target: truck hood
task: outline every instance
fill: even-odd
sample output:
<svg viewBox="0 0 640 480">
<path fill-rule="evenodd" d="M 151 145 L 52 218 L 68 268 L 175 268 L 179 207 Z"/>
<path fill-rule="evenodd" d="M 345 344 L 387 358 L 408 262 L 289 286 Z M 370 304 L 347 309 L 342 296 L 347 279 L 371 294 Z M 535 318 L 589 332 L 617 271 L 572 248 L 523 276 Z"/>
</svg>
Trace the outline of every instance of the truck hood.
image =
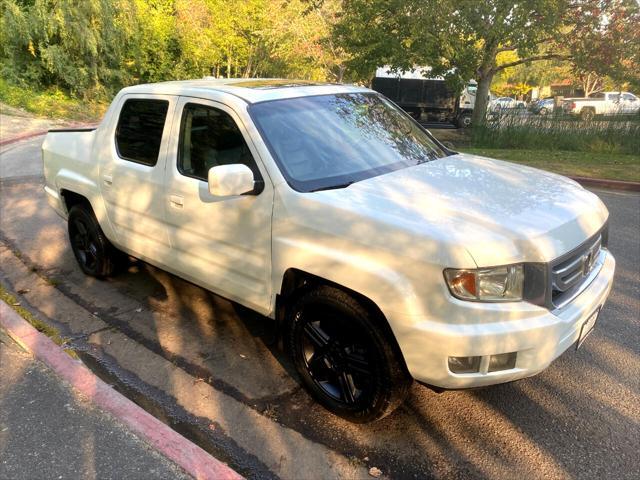
<svg viewBox="0 0 640 480">
<path fill-rule="evenodd" d="M 414 238 L 433 239 L 448 247 L 466 249 L 478 266 L 490 266 L 524 261 L 545 262 L 554 259 L 576 247 L 599 230 L 608 219 L 608 211 L 598 197 L 568 178 L 532 168 L 473 155 L 457 154 L 352 184 L 349 188 L 312 193 L 314 199 L 331 207 L 345 211 L 345 219 L 372 220 L 380 228 L 409 230 Z"/>
</svg>

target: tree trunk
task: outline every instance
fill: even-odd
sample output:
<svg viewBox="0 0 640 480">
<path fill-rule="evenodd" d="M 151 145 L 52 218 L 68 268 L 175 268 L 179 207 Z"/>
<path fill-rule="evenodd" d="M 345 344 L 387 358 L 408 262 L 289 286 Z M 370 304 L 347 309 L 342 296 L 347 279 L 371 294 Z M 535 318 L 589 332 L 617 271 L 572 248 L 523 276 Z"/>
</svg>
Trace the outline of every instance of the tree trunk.
<svg viewBox="0 0 640 480">
<path fill-rule="evenodd" d="M 484 123 L 486 118 L 486 113 L 489 101 L 488 96 L 489 98 L 490 87 L 494 74 L 495 73 L 491 70 L 484 72 L 480 72 L 479 75 L 476 96 L 472 118 L 472 125 L 479 125 Z"/>
</svg>

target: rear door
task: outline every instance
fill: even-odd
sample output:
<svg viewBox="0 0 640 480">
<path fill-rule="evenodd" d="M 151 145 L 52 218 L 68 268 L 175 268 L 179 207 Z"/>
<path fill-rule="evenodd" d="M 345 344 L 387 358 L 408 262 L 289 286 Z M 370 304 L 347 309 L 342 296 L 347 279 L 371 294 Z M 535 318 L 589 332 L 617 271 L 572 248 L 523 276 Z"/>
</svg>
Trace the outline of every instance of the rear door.
<svg viewBox="0 0 640 480">
<path fill-rule="evenodd" d="M 166 218 L 172 249 L 171 268 L 185 278 L 263 313 L 269 312 L 271 304 L 271 222 L 274 192 L 272 185 L 241 119 L 232 109 L 223 103 L 186 97 L 181 97 L 176 109 L 166 173 Z M 245 195 L 218 197 L 209 194 L 207 179 L 209 169 L 215 165 L 245 164 L 253 171 L 255 180 L 262 180 L 265 188 L 257 195 Z"/>
<path fill-rule="evenodd" d="M 174 96 L 131 94 L 120 98 L 119 114 L 111 126 L 110 139 L 107 152 L 102 152 L 101 157 L 107 156 L 107 161 L 101 162 L 100 181 L 109 219 L 117 236 L 117 243 L 127 251 L 137 256 L 163 266 L 163 261 L 170 249 L 168 231 L 164 222 L 164 201 L 165 197 L 164 174 L 167 148 L 171 126 L 169 121 L 178 98 Z"/>
</svg>

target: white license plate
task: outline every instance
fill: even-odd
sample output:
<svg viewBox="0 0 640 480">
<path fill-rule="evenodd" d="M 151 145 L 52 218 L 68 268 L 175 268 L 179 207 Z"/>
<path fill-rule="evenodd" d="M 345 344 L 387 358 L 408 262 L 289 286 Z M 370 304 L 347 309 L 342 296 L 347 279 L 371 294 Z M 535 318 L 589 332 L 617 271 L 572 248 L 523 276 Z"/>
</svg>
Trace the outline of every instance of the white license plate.
<svg viewBox="0 0 640 480">
<path fill-rule="evenodd" d="M 601 307 L 599 307 L 582 325 L 578 341 L 576 346 L 576 350 L 579 349 L 585 340 L 593 330 L 599 315 Z"/>
</svg>

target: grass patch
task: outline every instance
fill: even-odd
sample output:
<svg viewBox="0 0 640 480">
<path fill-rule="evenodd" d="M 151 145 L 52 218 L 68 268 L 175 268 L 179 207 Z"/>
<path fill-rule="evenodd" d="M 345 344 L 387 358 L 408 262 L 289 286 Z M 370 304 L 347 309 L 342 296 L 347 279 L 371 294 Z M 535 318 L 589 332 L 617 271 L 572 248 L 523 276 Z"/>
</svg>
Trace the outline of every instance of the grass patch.
<svg viewBox="0 0 640 480">
<path fill-rule="evenodd" d="M 506 115 L 491 117 L 485 125 L 474 126 L 472 130 L 472 147 L 508 149 L 514 148 L 530 150 L 571 151 L 599 153 L 640 155 L 640 116 L 618 116 L 586 122 L 566 116 L 540 116 Z"/>
<path fill-rule="evenodd" d="M 30 311 L 19 305 L 18 300 L 0 285 L 0 300 L 4 301 L 9 306 L 28 322 L 37 330 L 51 338 L 57 345 L 62 345 L 65 341 L 58 330 L 35 317 Z"/>
<path fill-rule="evenodd" d="M 565 175 L 640 182 L 640 155 L 566 151 L 560 151 L 509 149 L 473 148 L 467 147 L 458 150 L 468 153 L 519 163 Z"/>
<path fill-rule="evenodd" d="M 96 122 L 102 117 L 107 108 L 108 104 L 102 102 L 81 100 L 73 98 L 58 88 L 52 88 L 42 91 L 37 91 L 32 89 L 11 84 L 0 78 L 0 101 L 12 107 L 20 108 L 39 116 L 57 119 L 66 119 L 84 122 Z"/>
</svg>

